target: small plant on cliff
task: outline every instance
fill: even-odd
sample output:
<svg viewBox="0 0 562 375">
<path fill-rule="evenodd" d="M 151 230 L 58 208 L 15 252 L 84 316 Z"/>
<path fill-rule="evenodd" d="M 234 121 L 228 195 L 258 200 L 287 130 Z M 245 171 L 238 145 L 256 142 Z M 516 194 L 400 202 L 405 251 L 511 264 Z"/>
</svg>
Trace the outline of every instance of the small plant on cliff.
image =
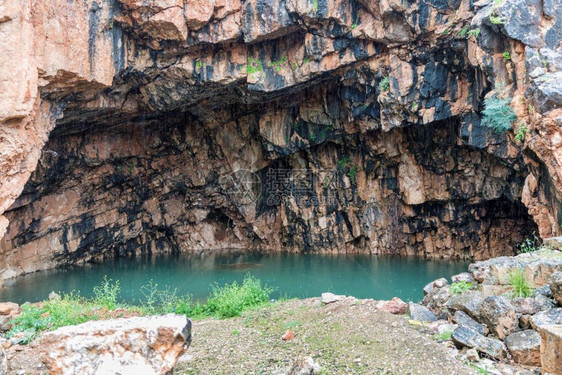
<svg viewBox="0 0 562 375">
<path fill-rule="evenodd" d="M 252 58 L 248 58 L 248 60 L 246 66 L 246 73 L 250 75 L 258 72 L 262 72 L 263 70 L 263 66 L 260 60 L 256 60 Z"/>
<path fill-rule="evenodd" d="M 510 104 L 511 100 L 499 98 L 497 93 L 486 98 L 484 102 L 485 109 L 483 111 L 484 118 L 483 119 L 483 124 L 498 133 L 501 133 L 511 129 L 511 125 L 517 118 Z"/>
<path fill-rule="evenodd" d="M 517 130 L 515 137 L 516 142 L 519 143 L 523 142 L 525 140 L 525 136 L 529 131 L 529 130 L 526 126 L 525 122 L 521 121 Z"/>
<path fill-rule="evenodd" d="M 354 165 L 351 166 L 348 172 L 348 176 L 352 182 L 356 182 L 356 177 L 358 170 L 358 166 L 354 164 Z"/>
<path fill-rule="evenodd" d="M 497 25 L 506 23 L 505 22 L 505 18 L 502 17 L 497 15 L 494 13 L 495 14 L 491 14 L 489 17 L 491 23 Z"/>
<path fill-rule="evenodd" d="M 519 269 L 514 269 L 516 270 L 511 271 L 508 277 L 509 283 L 513 290 L 512 291 L 514 297 L 521 297 L 525 298 L 530 297 L 533 293 L 533 289 L 528 283 L 525 278 L 523 271 Z"/>
<path fill-rule="evenodd" d="M 119 282 L 117 279 L 114 283 L 112 279 L 108 279 L 105 274 L 104 277 L 100 285 L 93 288 L 94 297 L 94 301 L 99 304 L 105 307 L 109 310 L 114 310 L 117 305 L 117 298 L 119 294 L 120 290 Z"/>
<path fill-rule="evenodd" d="M 270 67 L 274 67 L 277 72 L 281 71 L 281 66 L 287 62 L 287 58 L 285 55 L 283 58 L 277 61 L 274 61 L 269 64 Z"/>
<path fill-rule="evenodd" d="M 541 241 L 539 237 L 537 236 L 535 232 L 533 232 L 533 234 L 529 237 L 528 237 L 519 244 L 517 246 L 518 251 L 517 252 L 518 254 L 535 252 L 539 249 L 541 245 Z"/>
<path fill-rule="evenodd" d="M 511 60 L 511 56 L 509 51 L 505 51 L 502 55 L 505 60 Z"/>
<path fill-rule="evenodd" d="M 473 286 L 472 283 L 467 282 L 463 281 L 459 281 L 451 284 L 450 291 L 453 294 L 460 294 L 464 291 L 466 291 L 471 290 Z"/>
<path fill-rule="evenodd" d="M 476 40 L 479 37 L 480 33 L 480 29 L 478 28 L 470 30 L 469 30 L 467 34 L 467 39 L 471 38 L 469 37 L 474 37 Z"/>
<path fill-rule="evenodd" d="M 312 0 L 312 11 L 311 9 L 310 13 L 316 13 L 318 10 L 318 0 Z"/>
<path fill-rule="evenodd" d="M 359 25 L 357 23 L 353 23 L 351 26 L 351 30 L 353 30 Z"/>
<path fill-rule="evenodd" d="M 351 162 L 351 158 L 347 155 L 345 157 L 341 158 L 338 162 L 338 167 L 341 169 L 345 168 L 345 166 L 346 166 Z"/>
<path fill-rule="evenodd" d="M 389 77 L 385 77 L 380 81 L 379 85 L 379 89 L 382 93 L 383 92 L 389 91 L 390 86 Z"/>
<path fill-rule="evenodd" d="M 459 37 L 463 38 L 466 37 L 467 33 L 468 33 L 468 29 L 467 27 L 463 27 L 459 33 Z"/>
</svg>

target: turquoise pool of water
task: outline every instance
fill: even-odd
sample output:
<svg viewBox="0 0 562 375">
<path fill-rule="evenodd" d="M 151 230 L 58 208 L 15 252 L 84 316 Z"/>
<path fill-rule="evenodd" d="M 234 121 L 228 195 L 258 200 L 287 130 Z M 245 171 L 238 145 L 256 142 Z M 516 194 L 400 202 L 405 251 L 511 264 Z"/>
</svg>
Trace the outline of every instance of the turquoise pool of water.
<svg viewBox="0 0 562 375">
<path fill-rule="evenodd" d="M 335 255 L 245 252 L 235 251 L 208 252 L 130 258 L 96 264 L 38 272 L 7 281 L 0 291 L 0 300 L 22 303 L 26 301 L 35 302 L 46 298 L 51 291 L 63 292 L 78 291 L 84 296 L 91 296 L 93 287 L 99 284 L 105 275 L 114 280 L 119 280 L 121 288 L 120 299 L 127 302 L 138 302 L 144 298 L 140 288 L 151 280 L 161 287 L 166 286 L 176 289 L 178 294 L 190 293 L 196 299 L 205 299 L 215 283 L 220 285 L 242 280 L 248 272 L 276 289 L 274 297 L 285 296 L 301 298 L 319 296 L 323 292 L 350 295 L 360 298 L 389 299 L 394 296 L 407 300 L 419 301 L 423 298 L 422 288 L 426 283 L 440 277 L 448 277 L 466 270 L 468 262 L 426 260 L 417 258 L 361 255 Z"/>
</svg>

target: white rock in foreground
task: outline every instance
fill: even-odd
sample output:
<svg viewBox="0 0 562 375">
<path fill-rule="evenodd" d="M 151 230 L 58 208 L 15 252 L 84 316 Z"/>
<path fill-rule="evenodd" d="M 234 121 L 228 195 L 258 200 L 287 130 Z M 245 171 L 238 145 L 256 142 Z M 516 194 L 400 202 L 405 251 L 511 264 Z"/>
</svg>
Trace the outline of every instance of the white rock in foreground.
<svg viewBox="0 0 562 375">
<path fill-rule="evenodd" d="M 63 327 L 44 335 L 41 343 L 42 347 L 42 359 L 51 374 L 147 374 L 165 374 L 171 371 L 177 360 L 185 351 L 190 342 L 191 336 L 191 322 L 183 315 L 168 314 L 160 316 L 138 317 L 100 321 L 93 321 L 75 326 Z"/>
</svg>

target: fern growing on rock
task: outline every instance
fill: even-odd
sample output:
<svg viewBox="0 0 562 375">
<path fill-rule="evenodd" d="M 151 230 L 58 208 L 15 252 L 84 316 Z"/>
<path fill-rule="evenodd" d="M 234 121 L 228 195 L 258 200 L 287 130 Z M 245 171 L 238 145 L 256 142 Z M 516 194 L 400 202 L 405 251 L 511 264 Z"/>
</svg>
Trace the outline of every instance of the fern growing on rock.
<svg viewBox="0 0 562 375">
<path fill-rule="evenodd" d="M 483 124 L 498 133 L 501 133 L 511 129 L 511 125 L 517 118 L 510 104 L 511 100 L 509 99 L 505 99 L 499 98 L 496 93 L 495 95 L 490 96 L 484 100 L 483 120 Z"/>
</svg>

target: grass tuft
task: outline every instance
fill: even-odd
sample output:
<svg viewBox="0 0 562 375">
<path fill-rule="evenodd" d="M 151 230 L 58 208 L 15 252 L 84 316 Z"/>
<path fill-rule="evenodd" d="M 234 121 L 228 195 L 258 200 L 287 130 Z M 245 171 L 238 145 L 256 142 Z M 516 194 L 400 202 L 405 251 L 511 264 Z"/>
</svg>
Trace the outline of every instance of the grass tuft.
<svg viewBox="0 0 562 375">
<path fill-rule="evenodd" d="M 533 289 L 528 283 L 525 278 L 523 271 L 519 269 L 511 271 L 508 277 L 509 283 L 513 290 L 514 297 L 522 297 L 526 298 L 531 296 L 533 293 Z"/>
</svg>

